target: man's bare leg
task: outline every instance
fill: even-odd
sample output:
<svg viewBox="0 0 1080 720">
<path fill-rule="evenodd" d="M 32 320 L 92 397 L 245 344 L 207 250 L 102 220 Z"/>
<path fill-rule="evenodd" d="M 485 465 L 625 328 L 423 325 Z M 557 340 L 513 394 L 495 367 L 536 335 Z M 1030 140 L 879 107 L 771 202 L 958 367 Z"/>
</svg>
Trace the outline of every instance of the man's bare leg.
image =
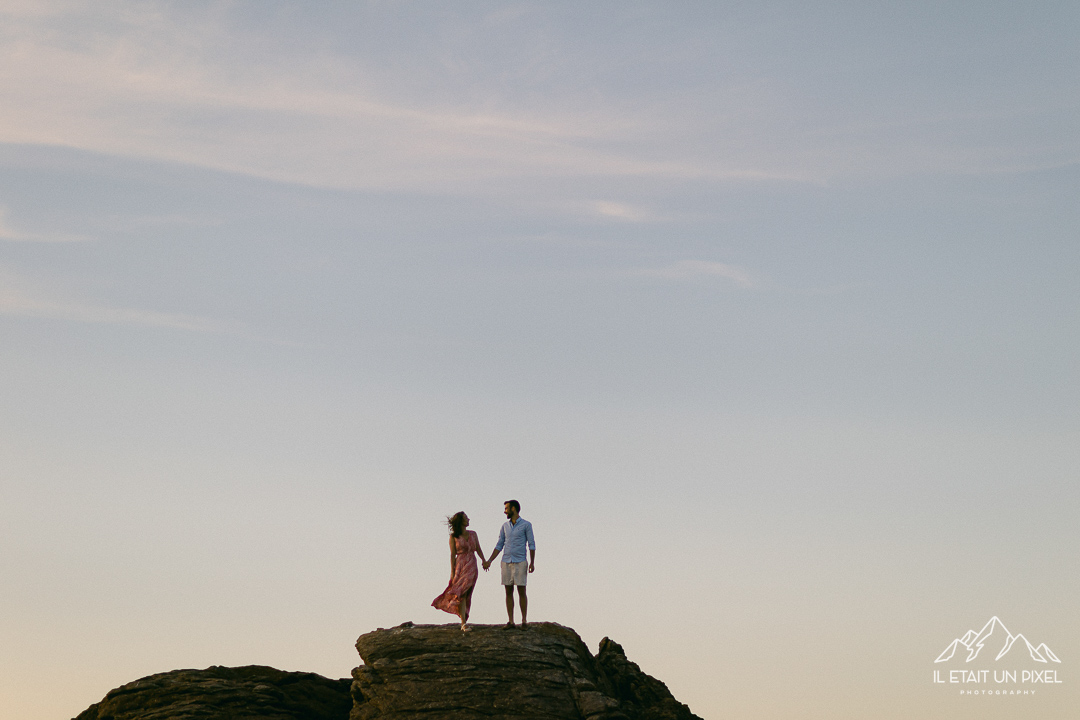
<svg viewBox="0 0 1080 720">
<path fill-rule="evenodd" d="M 508 615 L 508 626 L 513 626 L 514 622 L 513 618 L 514 610 L 514 598 L 513 593 L 514 589 L 514 585 L 505 585 L 506 597 L 506 607 Z"/>
<path fill-rule="evenodd" d="M 527 623 L 527 610 L 528 604 L 526 590 L 526 586 L 518 586 L 518 591 L 521 614 L 521 623 L 522 627 L 526 627 Z"/>
</svg>

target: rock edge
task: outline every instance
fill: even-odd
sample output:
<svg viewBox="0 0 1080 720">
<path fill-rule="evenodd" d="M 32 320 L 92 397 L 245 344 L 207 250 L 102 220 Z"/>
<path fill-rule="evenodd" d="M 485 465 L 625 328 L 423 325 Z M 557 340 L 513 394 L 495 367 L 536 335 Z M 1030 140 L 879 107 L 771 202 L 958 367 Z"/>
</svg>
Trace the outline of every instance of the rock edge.
<svg viewBox="0 0 1080 720">
<path fill-rule="evenodd" d="M 638 665 L 628 660 L 621 645 L 605 637 L 595 658 L 574 630 L 555 623 L 533 623 L 526 629 L 505 629 L 501 626 L 477 625 L 467 634 L 454 625 L 417 625 L 406 623 L 392 629 L 380 629 L 361 636 L 356 644 L 364 664 L 353 671 L 351 720 L 419 720 L 423 718 L 446 718 L 452 720 L 529 719 L 578 720 L 701 720 L 675 699 L 664 683 L 642 672 Z"/>
</svg>

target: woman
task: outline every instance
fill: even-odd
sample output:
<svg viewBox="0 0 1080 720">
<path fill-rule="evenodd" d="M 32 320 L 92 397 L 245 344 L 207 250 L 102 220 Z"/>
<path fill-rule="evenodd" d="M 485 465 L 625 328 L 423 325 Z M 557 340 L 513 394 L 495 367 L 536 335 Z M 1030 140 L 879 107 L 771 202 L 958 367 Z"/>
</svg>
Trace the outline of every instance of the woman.
<svg viewBox="0 0 1080 720">
<path fill-rule="evenodd" d="M 472 630 L 467 624 L 471 602 L 471 597 L 478 575 L 475 553 L 483 560 L 484 556 L 475 532 L 466 530 L 469 524 L 469 517 L 463 512 L 459 512 L 446 520 L 451 532 L 449 540 L 451 571 L 450 581 L 445 591 L 432 602 L 433 607 L 459 616 L 463 633 Z"/>
</svg>

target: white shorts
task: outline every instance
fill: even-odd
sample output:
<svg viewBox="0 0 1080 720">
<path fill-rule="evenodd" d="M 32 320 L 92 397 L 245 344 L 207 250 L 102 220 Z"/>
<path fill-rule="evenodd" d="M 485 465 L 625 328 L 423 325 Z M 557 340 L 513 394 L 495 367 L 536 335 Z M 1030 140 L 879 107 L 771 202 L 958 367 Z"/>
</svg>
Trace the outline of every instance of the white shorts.
<svg viewBox="0 0 1080 720">
<path fill-rule="evenodd" d="M 501 562 L 501 579 L 502 585 L 507 586 L 517 585 L 520 586 L 526 586 L 528 573 L 528 561 L 512 563 Z"/>
</svg>

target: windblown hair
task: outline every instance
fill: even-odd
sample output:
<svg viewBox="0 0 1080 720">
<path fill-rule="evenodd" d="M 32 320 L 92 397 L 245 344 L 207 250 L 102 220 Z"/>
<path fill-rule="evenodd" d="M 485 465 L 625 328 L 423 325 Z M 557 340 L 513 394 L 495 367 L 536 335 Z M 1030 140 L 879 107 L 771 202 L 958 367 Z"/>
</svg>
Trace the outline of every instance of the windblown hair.
<svg viewBox="0 0 1080 720">
<path fill-rule="evenodd" d="M 453 537 L 459 537 L 464 533 L 465 527 L 465 519 L 466 515 L 462 510 L 451 516 L 447 516 L 447 524 Z"/>
</svg>

